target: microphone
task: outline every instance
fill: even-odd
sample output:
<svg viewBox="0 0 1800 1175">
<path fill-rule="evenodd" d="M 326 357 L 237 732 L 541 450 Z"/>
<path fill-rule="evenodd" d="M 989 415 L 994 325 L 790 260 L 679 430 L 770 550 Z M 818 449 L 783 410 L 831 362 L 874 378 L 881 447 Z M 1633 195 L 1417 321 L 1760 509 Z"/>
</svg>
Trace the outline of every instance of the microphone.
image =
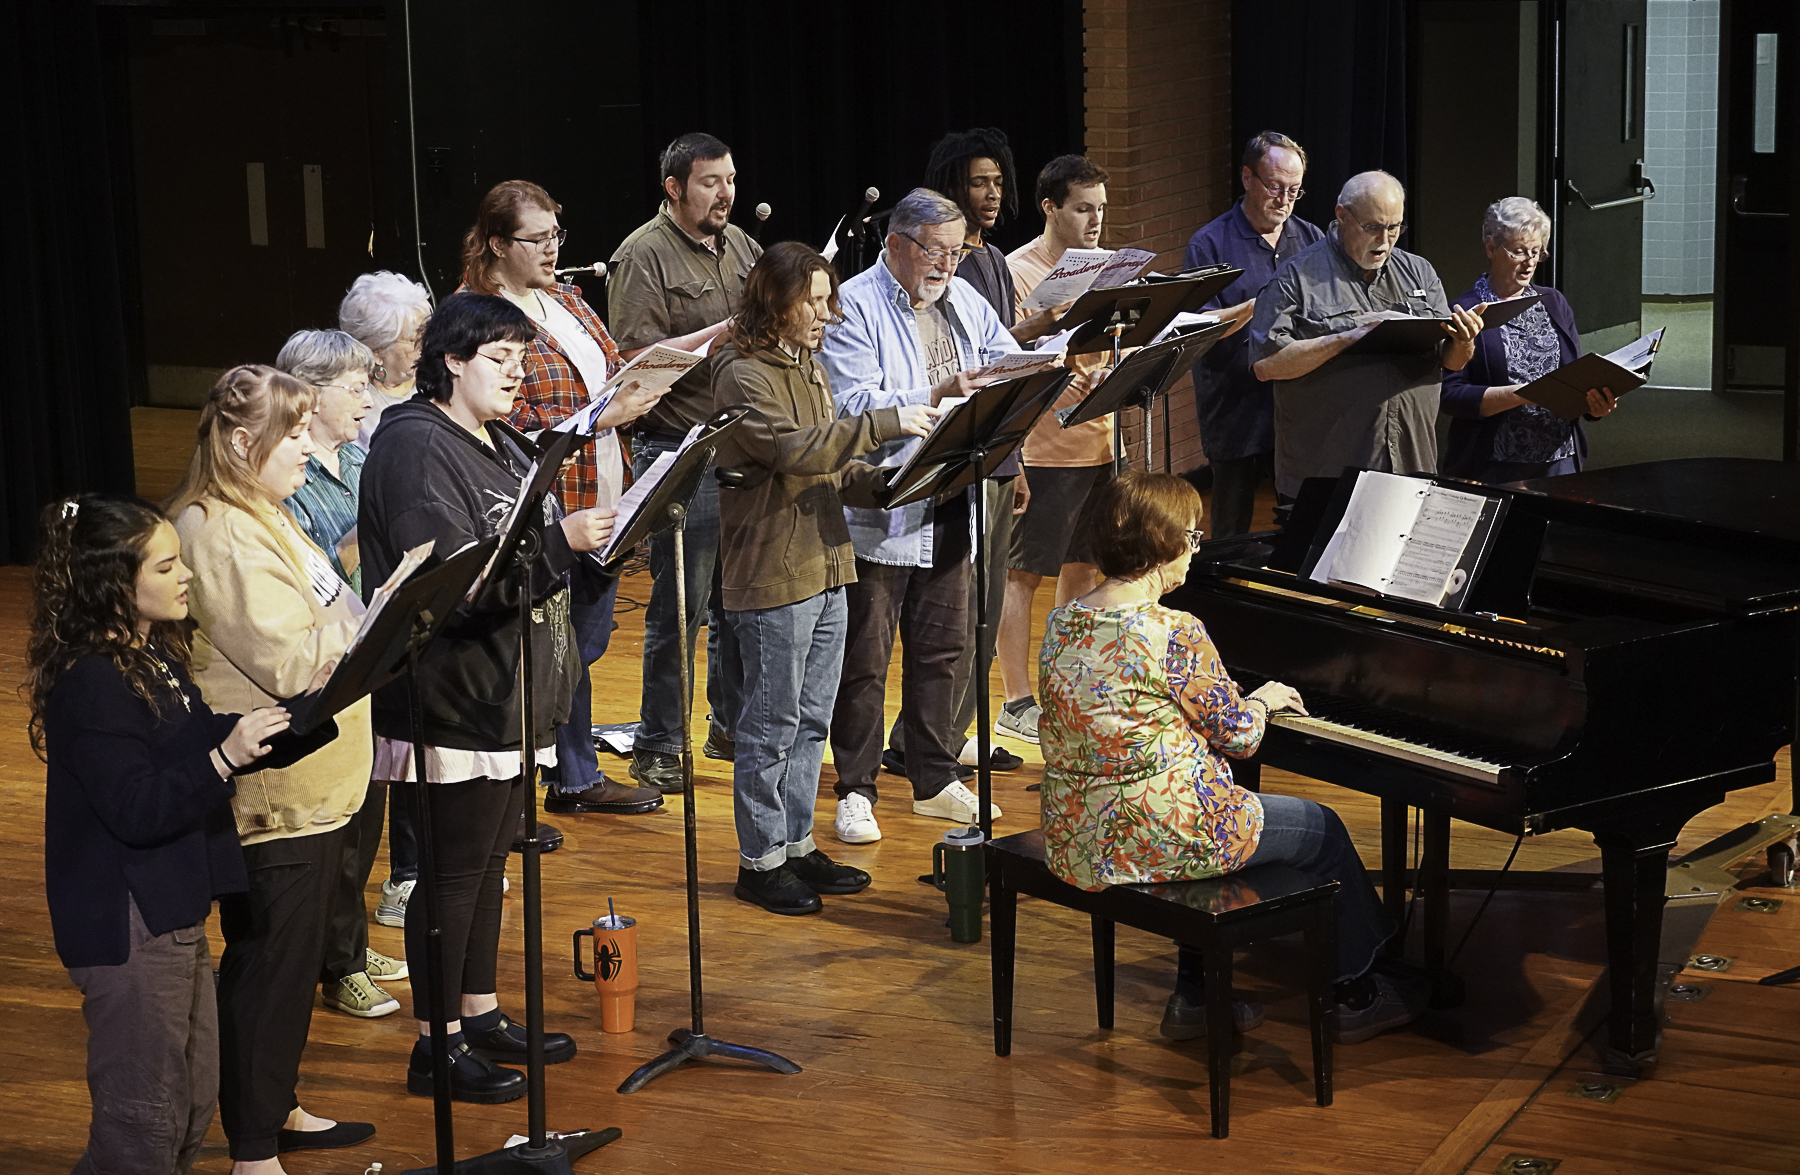
<svg viewBox="0 0 1800 1175">
<path fill-rule="evenodd" d="M 753 236 L 760 245 L 764 223 L 770 218 L 772 211 L 771 206 L 764 202 L 755 205 L 754 214 L 757 222 L 753 232 Z"/>
<path fill-rule="evenodd" d="M 570 268 L 553 270 L 558 278 L 576 274 L 591 272 L 597 277 L 604 278 L 608 272 L 608 266 L 602 262 L 596 262 L 588 265 L 575 266 Z"/>
<path fill-rule="evenodd" d="M 859 239 L 866 233 L 866 222 L 864 218 L 880 196 L 879 190 L 873 186 L 869 186 L 864 190 L 862 203 L 851 218 L 851 233 Z"/>
</svg>

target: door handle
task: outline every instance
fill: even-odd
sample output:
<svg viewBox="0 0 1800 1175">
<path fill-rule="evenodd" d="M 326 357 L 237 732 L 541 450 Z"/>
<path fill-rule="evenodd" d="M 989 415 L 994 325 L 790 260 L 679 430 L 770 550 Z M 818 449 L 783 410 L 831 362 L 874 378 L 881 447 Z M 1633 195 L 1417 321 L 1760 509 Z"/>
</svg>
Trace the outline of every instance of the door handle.
<svg viewBox="0 0 1800 1175">
<path fill-rule="evenodd" d="M 1747 175 L 1733 175 L 1731 189 L 1732 196 L 1731 201 L 1732 210 L 1738 215 L 1747 218 L 1786 219 L 1790 214 L 1786 212 L 1755 212 L 1746 209 L 1743 205 L 1747 187 Z"/>
<path fill-rule="evenodd" d="M 1644 173 L 1644 161 L 1640 159 L 1634 163 L 1633 185 L 1638 189 L 1638 195 L 1594 204 L 1572 181 L 1565 178 L 1563 182 L 1574 195 L 1590 210 L 1600 210 L 1634 204 L 1644 203 L 1655 198 L 1656 192 L 1654 184 Z"/>
</svg>

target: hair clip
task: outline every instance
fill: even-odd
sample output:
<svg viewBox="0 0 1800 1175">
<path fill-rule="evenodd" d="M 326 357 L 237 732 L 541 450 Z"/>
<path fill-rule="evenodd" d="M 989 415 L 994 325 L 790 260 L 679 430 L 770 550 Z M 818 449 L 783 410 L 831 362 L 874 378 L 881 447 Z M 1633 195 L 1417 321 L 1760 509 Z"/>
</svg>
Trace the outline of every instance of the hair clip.
<svg viewBox="0 0 1800 1175">
<path fill-rule="evenodd" d="M 79 507 L 79 502 L 75 499 L 71 499 L 64 502 L 62 509 L 61 516 L 65 520 L 74 518 L 78 515 Z"/>
</svg>

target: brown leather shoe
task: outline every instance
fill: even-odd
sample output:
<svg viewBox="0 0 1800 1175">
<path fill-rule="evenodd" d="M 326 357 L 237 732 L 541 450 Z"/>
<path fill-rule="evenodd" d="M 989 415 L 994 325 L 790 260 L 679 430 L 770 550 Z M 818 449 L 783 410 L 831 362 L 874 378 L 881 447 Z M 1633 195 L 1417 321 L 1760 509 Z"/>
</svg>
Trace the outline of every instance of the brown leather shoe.
<svg viewBox="0 0 1800 1175">
<path fill-rule="evenodd" d="M 628 815 L 648 813 L 664 806 L 663 796 L 654 788 L 632 787 L 606 779 L 599 784 L 577 793 L 559 794 L 553 791 L 547 794 L 544 801 L 544 810 L 554 813 L 598 813 Z"/>
</svg>

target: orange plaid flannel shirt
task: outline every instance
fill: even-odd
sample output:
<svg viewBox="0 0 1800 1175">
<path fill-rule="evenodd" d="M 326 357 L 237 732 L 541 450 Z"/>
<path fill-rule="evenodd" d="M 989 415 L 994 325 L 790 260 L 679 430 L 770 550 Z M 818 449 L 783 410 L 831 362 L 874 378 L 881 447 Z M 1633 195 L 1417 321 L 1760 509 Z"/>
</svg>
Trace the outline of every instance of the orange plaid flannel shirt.
<svg viewBox="0 0 1800 1175">
<path fill-rule="evenodd" d="M 515 427 L 526 433 L 553 427 L 587 404 L 594 389 L 587 388 L 574 364 L 547 331 L 540 329 L 527 351 L 527 373 L 520 389 L 520 400 L 507 420 Z M 566 514 L 598 505 L 598 471 L 595 445 L 587 444 L 556 483 Z M 623 365 L 618 349 L 599 317 L 582 297 L 580 288 L 570 283 L 560 283 L 543 293 L 555 298 L 587 330 L 607 356 L 609 378 Z"/>
</svg>

